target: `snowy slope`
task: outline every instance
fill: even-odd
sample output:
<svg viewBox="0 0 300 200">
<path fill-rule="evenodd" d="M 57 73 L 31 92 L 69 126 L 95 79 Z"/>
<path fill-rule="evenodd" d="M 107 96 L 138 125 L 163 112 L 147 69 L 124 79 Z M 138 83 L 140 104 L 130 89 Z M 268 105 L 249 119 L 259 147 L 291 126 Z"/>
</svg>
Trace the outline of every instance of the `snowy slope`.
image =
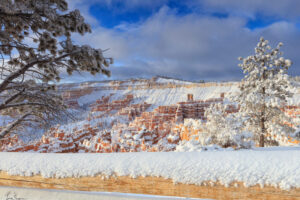
<svg viewBox="0 0 300 200">
<path fill-rule="evenodd" d="M 243 182 L 245 186 L 249 186 L 257 184 L 262 186 L 266 185 L 270 185 L 288 190 L 292 187 L 300 188 L 300 147 L 295 148 L 278 148 L 249 150 L 229 151 L 185 152 L 135 153 L 83 154 L 48 154 L 26 153 L 0 153 L 0 160 L 5 160 L 5 162 L 0 162 L 0 170 L 7 172 L 12 175 L 18 175 L 29 176 L 41 174 L 44 177 L 58 177 L 56 178 L 69 177 L 92 176 L 100 174 L 105 177 L 113 175 L 137 177 L 140 176 L 147 176 L 162 177 L 168 179 L 172 179 L 175 183 L 178 182 L 189 184 L 201 184 L 207 181 L 218 182 L 226 186 L 235 181 Z"/>
<path fill-rule="evenodd" d="M 170 105 L 187 100 L 187 94 L 193 94 L 195 100 L 203 100 L 211 98 L 219 98 L 221 93 L 229 93 L 233 92 L 233 93 L 238 91 L 237 84 L 235 82 L 233 86 L 223 86 L 201 87 L 184 87 L 184 85 L 181 87 L 168 88 L 158 89 L 159 88 L 151 89 L 137 89 L 115 90 L 104 90 L 94 91 L 93 93 L 83 96 L 78 99 L 78 103 L 81 105 L 88 104 L 92 103 L 103 96 L 106 96 L 110 94 L 114 94 L 111 99 L 114 100 L 121 99 L 125 96 L 129 94 L 133 94 L 135 99 L 135 103 L 146 102 L 153 105 L 152 108 L 162 105 Z"/>
<path fill-rule="evenodd" d="M 143 101 L 152 104 L 156 107 L 162 105 L 170 105 L 175 104 L 178 102 L 186 101 L 187 97 L 187 94 L 194 94 L 194 99 L 202 99 L 215 98 L 220 97 L 220 93 L 225 92 L 231 92 L 236 91 L 236 87 L 223 87 L 195 88 L 191 88 L 180 87 L 176 88 L 156 89 L 134 90 L 120 90 L 96 91 L 89 95 L 86 95 L 78 99 L 79 104 L 84 104 L 94 102 L 96 99 L 109 94 L 114 94 L 112 97 L 113 100 L 121 99 L 123 97 L 129 94 L 133 94 L 135 98 L 136 98 L 140 101 L 136 103 Z"/>
<path fill-rule="evenodd" d="M 154 84 L 168 84 L 168 83 L 176 85 L 178 87 L 164 88 L 136 89 L 136 85 L 137 86 L 145 84 L 145 80 L 137 81 L 133 82 L 127 81 L 121 84 L 128 86 L 128 89 L 116 90 L 113 89 L 109 90 L 97 90 L 87 95 L 83 96 L 78 99 L 78 103 L 81 105 L 88 104 L 92 103 L 103 96 L 108 96 L 109 94 L 113 94 L 111 100 L 116 100 L 121 99 L 125 96 L 129 94 L 133 94 L 135 99 L 135 103 L 139 103 L 144 101 L 152 105 L 150 109 L 162 105 L 170 105 L 187 100 L 187 94 L 193 94 L 195 100 L 205 100 L 211 98 L 219 98 L 221 93 L 225 93 L 225 96 L 230 94 L 234 94 L 239 91 L 238 86 L 238 82 L 227 82 L 223 84 L 219 83 L 212 83 L 212 85 L 218 85 L 216 86 L 210 86 L 208 82 L 206 87 L 205 84 L 196 84 L 192 82 L 169 79 L 158 78 Z M 295 86 L 297 87 L 296 92 L 293 98 L 289 99 L 288 103 L 292 105 L 299 105 L 300 101 L 300 89 L 295 82 Z M 92 83 L 88 85 L 83 83 L 81 85 L 82 89 L 88 87 L 92 87 L 96 88 L 110 85 L 106 82 L 99 82 L 97 83 Z"/>
</svg>

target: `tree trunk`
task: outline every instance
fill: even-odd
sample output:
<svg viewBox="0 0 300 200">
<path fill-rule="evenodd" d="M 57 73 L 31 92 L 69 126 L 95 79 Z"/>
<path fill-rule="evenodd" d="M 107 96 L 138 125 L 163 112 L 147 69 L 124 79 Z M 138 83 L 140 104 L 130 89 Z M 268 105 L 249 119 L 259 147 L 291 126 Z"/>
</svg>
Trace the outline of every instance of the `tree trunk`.
<svg viewBox="0 0 300 200">
<path fill-rule="evenodd" d="M 265 96 L 266 90 L 265 92 L 265 87 L 263 87 L 262 90 L 263 99 L 263 103 L 261 112 L 260 125 L 261 131 L 259 141 L 259 147 L 264 147 L 264 136 L 266 131 L 265 130 L 265 117 L 266 107 L 265 100 Z M 266 80 L 266 74 L 264 69 L 263 73 L 263 77 L 262 75 L 263 80 Z"/>
<path fill-rule="evenodd" d="M 264 134 L 261 134 L 259 140 L 259 147 L 264 147 Z"/>
<path fill-rule="evenodd" d="M 264 115 L 264 112 L 262 112 L 262 115 L 260 120 L 260 124 L 261 132 L 259 138 L 259 147 L 264 147 L 264 143 L 265 127 L 265 119 L 263 115 Z M 263 109 L 264 111 L 264 108 Z"/>
<path fill-rule="evenodd" d="M 263 111 L 261 115 L 262 115 L 260 121 L 260 125 L 261 131 L 259 139 L 259 147 L 264 147 L 264 143 L 265 127 L 265 120 L 264 116 L 265 106 L 263 106 Z"/>
<path fill-rule="evenodd" d="M 264 117 L 265 111 L 265 105 L 263 105 L 263 107 L 260 120 L 260 125 L 261 131 L 259 139 L 259 147 L 264 147 L 264 136 L 266 131 L 265 130 L 265 115 Z"/>
</svg>

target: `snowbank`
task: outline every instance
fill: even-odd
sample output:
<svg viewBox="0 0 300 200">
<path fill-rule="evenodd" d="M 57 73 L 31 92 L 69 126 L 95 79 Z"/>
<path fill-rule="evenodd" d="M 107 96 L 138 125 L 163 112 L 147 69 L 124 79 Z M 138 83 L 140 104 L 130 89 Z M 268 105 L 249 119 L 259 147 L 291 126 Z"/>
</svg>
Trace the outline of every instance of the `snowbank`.
<svg viewBox="0 0 300 200">
<path fill-rule="evenodd" d="M 104 177 L 108 177 L 113 175 L 137 177 L 144 176 L 162 177 L 168 179 L 172 179 L 174 183 L 198 184 L 199 185 L 207 181 L 218 182 L 226 186 L 235 181 L 243 182 L 246 187 L 258 184 L 262 186 L 267 185 L 278 187 L 287 190 L 293 187 L 300 188 L 300 147 L 294 148 L 265 149 L 253 150 L 229 151 L 186 152 L 134 153 L 87 154 L 48 154 L 26 153 L 0 153 L 0 170 L 8 173 L 11 175 L 21 175 L 25 176 L 40 175 L 44 177 L 54 177 L 58 178 L 69 177 L 94 176 L 100 174 Z"/>
<path fill-rule="evenodd" d="M 42 189 L 34 189 L 14 187 L 0 187 L 0 197 L 5 197 L 2 199 L 21 200 L 29 199 L 32 200 L 41 200 L 39 199 L 48 200 L 80 200 L 84 199 L 93 200 L 154 200 L 152 199 L 159 200 L 182 200 L 187 198 L 183 197 L 173 197 L 152 195 L 136 194 L 125 193 L 109 192 L 94 192 L 76 191 L 56 190 L 50 189 L 52 190 Z M 189 198 L 191 200 L 195 198 Z"/>
</svg>

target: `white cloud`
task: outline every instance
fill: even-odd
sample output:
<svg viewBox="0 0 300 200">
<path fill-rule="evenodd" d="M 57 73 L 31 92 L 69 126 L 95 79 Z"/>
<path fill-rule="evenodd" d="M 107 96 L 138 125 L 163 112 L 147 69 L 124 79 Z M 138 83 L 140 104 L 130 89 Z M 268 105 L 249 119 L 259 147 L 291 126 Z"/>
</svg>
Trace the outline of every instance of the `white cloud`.
<svg viewBox="0 0 300 200">
<path fill-rule="evenodd" d="M 84 37 L 75 37 L 76 41 L 82 43 L 87 43 L 95 47 L 105 49 L 109 48 L 105 55 L 114 57 L 116 61 L 121 67 L 111 67 L 113 78 L 119 78 L 142 77 L 158 75 L 168 75 L 186 79 L 225 80 L 239 79 L 242 75 L 242 71 L 237 67 L 237 57 L 251 55 L 260 36 L 263 36 L 274 44 L 281 41 L 285 44 L 284 48 L 285 56 L 293 60 L 295 65 L 291 67 L 291 72 L 296 75 L 300 75 L 300 70 L 296 68 L 300 61 L 298 57 L 300 42 L 299 40 L 300 32 L 293 22 L 280 21 L 263 28 L 252 31 L 245 27 L 247 22 L 244 17 L 231 15 L 226 18 L 220 18 L 209 16 L 194 14 L 190 14 L 182 16 L 178 16 L 175 11 L 165 6 L 163 6 L 159 11 L 144 21 L 134 24 L 120 24 L 117 28 L 111 29 L 107 29 L 99 26 L 93 29 L 93 33 L 85 35 Z M 216 1 L 212 1 L 211 6 L 216 6 Z M 97 79 L 103 76 L 98 76 L 90 79 Z"/>
<path fill-rule="evenodd" d="M 256 14 L 268 16 L 274 16 L 280 18 L 299 19 L 300 7 L 300 1 L 296 0 L 220 0 L 195 0 L 197 1 L 192 1 L 191 5 L 195 6 L 199 5 L 204 6 L 204 8 L 208 10 L 214 11 L 229 12 L 227 13 L 242 15 L 254 18 Z"/>
</svg>

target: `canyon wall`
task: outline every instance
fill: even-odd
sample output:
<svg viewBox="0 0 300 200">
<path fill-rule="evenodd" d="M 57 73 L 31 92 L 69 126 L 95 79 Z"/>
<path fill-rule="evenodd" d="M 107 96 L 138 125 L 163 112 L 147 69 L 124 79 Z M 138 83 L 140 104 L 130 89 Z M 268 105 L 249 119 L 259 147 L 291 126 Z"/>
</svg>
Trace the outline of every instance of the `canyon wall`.
<svg viewBox="0 0 300 200">
<path fill-rule="evenodd" d="M 60 86 L 60 91 L 66 103 L 70 108 L 79 110 L 84 114 L 82 119 L 76 122 L 70 124 L 58 125 L 46 131 L 40 139 L 26 143 L 19 139 L 18 136 L 8 137 L 0 141 L 0 151 L 21 151 L 50 152 L 62 153 L 69 152 L 123 152 L 146 151 L 171 151 L 175 149 L 177 144 L 183 140 L 190 140 L 193 135 L 200 134 L 202 130 L 198 127 L 196 128 L 186 124 L 185 119 L 191 119 L 205 121 L 204 111 L 212 104 L 222 103 L 228 94 L 236 91 L 238 83 L 194 83 L 175 80 L 166 80 L 158 78 L 148 80 L 144 79 L 137 80 L 96 82 L 77 84 L 71 84 Z M 299 105 L 288 105 L 282 109 L 289 115 L 294 118 L 299 118 L 300 113 L 300 109 Z M 238 111 L 238 107 L 234 105 L 228 105 L 227 113 L 233 113 Z M 292 143 L 297 141 L 291 140 Z"/>
</svg>

